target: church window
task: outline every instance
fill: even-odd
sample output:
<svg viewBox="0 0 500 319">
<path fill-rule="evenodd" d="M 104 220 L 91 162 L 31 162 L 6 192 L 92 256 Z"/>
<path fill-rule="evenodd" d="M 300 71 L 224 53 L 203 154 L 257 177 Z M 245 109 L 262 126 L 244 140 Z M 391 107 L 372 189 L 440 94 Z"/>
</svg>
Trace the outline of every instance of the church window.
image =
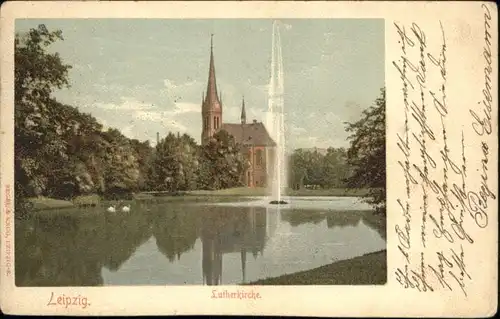
<svg viewBox="0 0 500 319">
<path fill-rule="evenodd" d="M 257 150 L 256 155 L 256 163 L 258 166 L 262 166 L 263 162 L 263 154 L 262 150 Z"/>
<path fill-rule="evenodd" d="M 205 126 L 204 124 L 205 129 L 208 129 L 208 124 L 209 118 L 207 117 L 205 117 L 205 124 L 204 122 Z"/>
</svg>

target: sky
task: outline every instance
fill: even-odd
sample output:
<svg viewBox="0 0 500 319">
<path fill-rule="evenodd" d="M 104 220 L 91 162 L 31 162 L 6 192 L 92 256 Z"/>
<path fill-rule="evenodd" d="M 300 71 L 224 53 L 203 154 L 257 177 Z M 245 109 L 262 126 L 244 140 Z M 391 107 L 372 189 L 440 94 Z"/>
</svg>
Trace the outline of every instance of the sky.
<svg viewBox="0 0 500 319">
<path fill-rule="evenodd" d="M 239 123 L 242 97 L 244 96 L 248 121 L 255 120 L 265 122 L 270 74 L 273 19 L 208 19 L 202 20 L 170 19 L 16 19 L 16 32 L 22 33 L 42 23 L 50 30 L 62 30 L 64 41 L 59 41 L 48 48 L 52 52 L 58 52 L 65 63 L 72 65 L 69 75 L 71 87 L 53 92 L 60 102 L 77 107 L 83 112 L 91 114 L 106 127 L 118 128 L 126 137 L 152 141 L 151 145 L 156 144 L 156 132 L 163 136 L 171 132 L 187 133 L 200 143 L 201 133 L 201 99 L 207 84 L 210 52 L 210 35 L 214 33 L 213 40 L 217 84 L 222 95 L 224 123 Z M 353 122 L 360 118 L 362 111 L 372 105 L 384 84 L 384 20 L 378 19 L 283 19 L 280 29 L 284 71 L 284 105 L 287 148 L 330 147 L 349 147 L 344 122 Z"/>
</svg>

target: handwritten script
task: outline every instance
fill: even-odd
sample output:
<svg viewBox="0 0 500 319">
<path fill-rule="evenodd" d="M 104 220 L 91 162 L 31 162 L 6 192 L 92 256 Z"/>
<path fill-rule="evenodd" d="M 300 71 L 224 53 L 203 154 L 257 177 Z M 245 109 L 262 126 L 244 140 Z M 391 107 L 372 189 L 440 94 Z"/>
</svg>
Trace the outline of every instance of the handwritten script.
<svg viewBox="0 0 500 319">
<path fill-rule="evenodd" d="M 398 239 L 398 249 L 403 263 L 395 269 L 395 277 L 402 287 L 425 292 L 446 289 L 452 291 L 458 289 L 467 297 L 469 284 L 472 280 L 466 262 L 472 258 L 465 253 L 467 245 L 474 245 L 474 234 L 489 226 L 489 207 L 495 205 L 496 195 L 492 190 L 492 182 L 488 172 L 489 165 L 493 165 L 488 137 L 493 133 L 492 122 L 492 72 L 491 15 L 488 7 L 483 4 L 484 38 L 482 53 L 484 60 L 484 85 L 482 91 L 476 93 L 482 100 L 471 106 L 467 117 L 462 117 L 464 123 L 457 123 L 453 114 L 464 113 L 464 105 L 449 104 L 447 87 L 449 82 L 448 64 L 450 55 L 459 55 L 461 52 L 449 52 L 445 25 L 438 20 L 440 33 L 427 31 L 416 23 L 409 25 L 393 24 L 399 40 L 400 57 L 392 63 L 401 81 L 401 105 L 404 109 L 404 129 L 396 136 L 400 159 L 398 163 L 404 180 L 405 194 L 396 199 L 402 216 L 394 229 Z M 479 163 L 469 163 L 470 154 L 482 154 Z M 443 249 L 435 250 L 426 249 L 430 242 Z M 468 183 L 471 178 L 481 181 L 480 185 Z"/>
</svg>

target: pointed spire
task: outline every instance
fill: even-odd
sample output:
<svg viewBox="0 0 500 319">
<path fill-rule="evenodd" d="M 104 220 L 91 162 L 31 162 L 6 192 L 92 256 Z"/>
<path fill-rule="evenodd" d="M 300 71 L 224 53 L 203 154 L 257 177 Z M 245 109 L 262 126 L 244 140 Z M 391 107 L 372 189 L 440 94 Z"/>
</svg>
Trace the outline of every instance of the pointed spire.
<svg viewBox="0 0 500 319">
<path fill-rule="evenodd" d="M 241 120 L 241 124 L 245 124 L 246 122 L 246 117 L 245 102 L 244 97 L 243 95 L 242 103 Z"/>
<path fill-rule="evenodd" d="M 217 102 L 219 100 L 217 92 L 217 86 L 216 82 L 215 69 L 213 51 L 213 34 L 211 34 L 211 48 L 210 57 L 209 76 L 208 80 L 206 97 L 206 101 L 211 104 Z"/>
</svg>

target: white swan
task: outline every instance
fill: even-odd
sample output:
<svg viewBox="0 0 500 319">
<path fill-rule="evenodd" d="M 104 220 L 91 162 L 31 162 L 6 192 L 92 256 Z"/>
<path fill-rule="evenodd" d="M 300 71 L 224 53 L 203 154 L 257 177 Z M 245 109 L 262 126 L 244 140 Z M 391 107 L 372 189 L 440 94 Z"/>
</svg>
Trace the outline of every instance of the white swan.
<svg viewBox="0 0 500 319">
<path fill-rule="evenodd" d="M 111 206 L 107 208 L 107 212 L 115 212 L 116 210 L 115 205 L 114 205 L 112 206 Z"/>
<path fill-rule="evenodd" d="M 122 207 L 122 212 L 129 212 L 130 210 L 130 205 L 126 205 Z"/>
</svg>

